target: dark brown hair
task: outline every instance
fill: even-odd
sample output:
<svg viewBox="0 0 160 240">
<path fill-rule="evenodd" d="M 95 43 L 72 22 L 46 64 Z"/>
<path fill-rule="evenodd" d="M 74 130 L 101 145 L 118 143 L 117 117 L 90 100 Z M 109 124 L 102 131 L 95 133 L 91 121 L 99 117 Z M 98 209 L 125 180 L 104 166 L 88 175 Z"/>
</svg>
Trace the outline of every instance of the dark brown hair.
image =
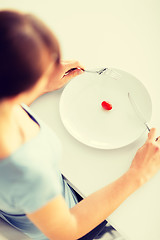
<svg viewBox="0 0 160 240">
<path fill-rule="evenodd" d="M 55 63 L 59 65 L 60 59 L 60 51 L 58 42 L 56 38 L 46 25 L 34 16 L 13 11 L 0 11 L 0 99 L 8 97 L 14 96 L 26 90 L 29 90 L 37 81 L 44 72 L 46 68 L 48 61 L 48 57 L 52 58 Z"/>
</svg>

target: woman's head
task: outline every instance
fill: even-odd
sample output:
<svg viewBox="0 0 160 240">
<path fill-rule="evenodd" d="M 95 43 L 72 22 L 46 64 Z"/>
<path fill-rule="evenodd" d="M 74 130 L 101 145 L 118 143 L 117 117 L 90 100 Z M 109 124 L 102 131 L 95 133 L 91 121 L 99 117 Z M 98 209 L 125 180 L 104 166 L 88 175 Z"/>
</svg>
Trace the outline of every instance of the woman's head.
<svg viewBox="0 0 160 240">
<path fill-rule="evenodd" d="M 53 34 L 40 20 L 33 16 L 12 11 L 0 11 L 0 99 L 16 96 L 18 94 L 22 92 L 30 89 L 36 84 L 38 80 L 44 73 L 51 62 L 52 61 L 58 65 L 60 61 L 60 54 L 59 45 L 57 40 Z"/>
</svg>

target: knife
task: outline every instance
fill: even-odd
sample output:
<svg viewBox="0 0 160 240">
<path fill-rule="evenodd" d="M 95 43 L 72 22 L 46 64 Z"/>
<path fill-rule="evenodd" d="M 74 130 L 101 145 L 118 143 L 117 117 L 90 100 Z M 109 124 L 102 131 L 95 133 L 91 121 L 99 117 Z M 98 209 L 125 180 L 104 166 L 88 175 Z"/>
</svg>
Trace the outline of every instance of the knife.
<svg viewBox="0 0 160 240">
<path fill-rule="evenodd" d="M 132 107 L 134 110 L 137 116 L 141 121 L 142 122 L 143 122 L 146 127 L 149 132 L 150 130 L 150 129 L 148 125 L 147 121 L 144 116 L 142 112 L 137 105 L 133 99 L 130 93 L 128 91 L 128 97 L 132 106 Z"/>
</svg>

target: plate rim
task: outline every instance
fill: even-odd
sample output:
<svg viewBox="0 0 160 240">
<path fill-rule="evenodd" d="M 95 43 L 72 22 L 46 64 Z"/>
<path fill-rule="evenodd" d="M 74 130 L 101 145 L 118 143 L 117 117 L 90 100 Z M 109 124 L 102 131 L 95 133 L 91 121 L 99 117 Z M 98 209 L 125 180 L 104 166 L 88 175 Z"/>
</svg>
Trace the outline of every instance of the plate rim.
<svg viewBox="0 0 160 240">
<path fill-rule="evenodd" d="M 64 88 L 61 94 L 59 104 L 59 110 L 60 118 L 63 124 L 63 125 L 66 130 L 73 138 L 77 140 L 81 143 L 87 146 L 98 149 L 105 150 L 109 150 L 118 149 L 129 145 L 133 143 L 139 139 L 144 133 L 147 130 L 145 126 L 144 127 L 139 135 L 136 139 L 131 140 L 126 144 L 118 144 L 116 147 L 115 145 L 113 146 L 109 144 L 107 144 L 107 142 L 105 147 L 101 146 L 98 145 L 98 146 L 94 144 L 94 145 L 75 135 L 75 133 L 68 127 L 63 118 L 62 113 L 62 104 L 64 91 L 65 92 L 68 85 L 72 84 L 72 81 L 70 81 Z M 150 122 L 152 115 L 152 102 L 151 97 L 148 91 L 148 90 L 142 82 L 135 76 L 126 71 L 120 69 L 114 68 L 109 68 L 109 69 L 122 72 L 127 74 L 131 76 L 137 80 L 143 87 L 146 93 L 150 103 L 150 119 L 147 121 Z M 109 145 L 108 147 L 106 146 Z"/>
</svg>

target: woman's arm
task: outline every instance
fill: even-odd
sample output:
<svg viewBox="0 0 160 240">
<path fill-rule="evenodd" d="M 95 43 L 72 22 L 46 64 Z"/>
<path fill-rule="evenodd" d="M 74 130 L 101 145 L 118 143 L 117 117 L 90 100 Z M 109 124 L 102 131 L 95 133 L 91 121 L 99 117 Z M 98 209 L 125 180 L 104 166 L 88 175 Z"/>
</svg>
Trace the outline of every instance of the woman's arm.
<svg viewBox="0 0 160 240">
<path fill-rule="evenodd" d="M 146 142 L 137 152 L 128 171 L 118 179 L 109 185 L 99 190 L 83 200 L 71 209 L 68 208 L 62 196 L 58 196 L 46 205 L 39 210 L 33 213 L 27 214 L 28 218 L 50 239 L 63 240 L 74 240 L 79 238 L 87 233 L 99 224 L 104 220 L 123 202 L 135 191 L 152 177 L 160 168 L 160 141 L 155 141 L 155 129 L 151 129 Z"/>
<path fill-rule="evenodd" d="M 36 86 L 33 87 L 32 91 L 28 91 L 27 94 L 28 94 L 25 102 L 28 106 L 29 105 L 35 100 L 42 95 L 46 93 L 54 91 L 61 88 L 62 87 L 71 80 L 71 79 L 84 72 L 82 69 L 83 69 L 82 65 L 77 61 L 71 60 L 67 60 L 69 61 L 61 61 L 61 63 L 59 65 L 55 66 L 53 62 L 53 65 L 52 62 L 46 71 L 41 77 L 36 85 Z"/>
<path fill-rule="evenodd" d="M 53 69 L 53 71 L 48 78 L 48 82 L 42 94 L 44 93 L 53 91 L 61 88 L 62 87 L 71 80 L 71 79 L 84 72 L 83 67 L 78 61 L 72 60 L 68 60 L 64 61 L 61 61 L 59 65 Z"/>
</svg>

